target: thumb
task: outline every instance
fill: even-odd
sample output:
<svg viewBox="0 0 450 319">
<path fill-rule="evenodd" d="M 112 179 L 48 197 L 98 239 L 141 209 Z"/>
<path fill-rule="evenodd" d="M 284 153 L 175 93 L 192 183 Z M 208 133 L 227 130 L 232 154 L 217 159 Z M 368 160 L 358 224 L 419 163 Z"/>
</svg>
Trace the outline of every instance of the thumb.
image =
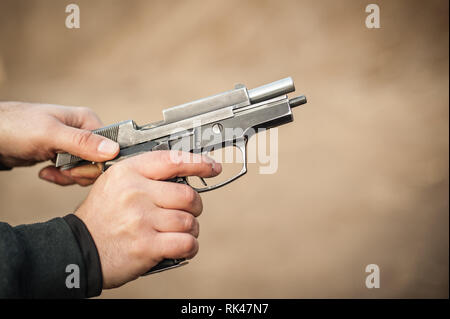
<svg viewBox="0 0 450 319">
<path fill-rule="evenodd" d="M 105 137 L 95 134 L 88 130 L 80 129 L 67 126 L 61 125 L 59 130 L 56 133 L 54 139 L 54 148 L 60 150 L 67 152 L 71 154 L 82 158 L 86 160 L 100 162 L 112 159 L 119 153 L 119 144 Z"/>
</svg>

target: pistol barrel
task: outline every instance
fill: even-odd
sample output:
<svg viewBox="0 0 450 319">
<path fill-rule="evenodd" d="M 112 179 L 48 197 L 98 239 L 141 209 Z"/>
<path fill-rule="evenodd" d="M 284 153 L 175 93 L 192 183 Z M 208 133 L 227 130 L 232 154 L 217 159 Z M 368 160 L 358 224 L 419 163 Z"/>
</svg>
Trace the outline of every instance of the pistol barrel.
<svg viewBox="0 0 450 319">
<path fill-rule="evenodd" d="M 290 107 L 293 108 L 304 104 L 307 103 L 307 100 L 306 96 L 302 96 L 304 95 L 296 97 L 290 99 L 289 102 Z"/>
<path fill-rule="evenodd" d="M 249 98 L 252 103 L 257 103 L 269 99 L 295 91 L 294 83 L 291 77 L 287 77 L 287 78 L 276 81 L 256 88 L 249 90 L 248 91 Z"/>
</svg>

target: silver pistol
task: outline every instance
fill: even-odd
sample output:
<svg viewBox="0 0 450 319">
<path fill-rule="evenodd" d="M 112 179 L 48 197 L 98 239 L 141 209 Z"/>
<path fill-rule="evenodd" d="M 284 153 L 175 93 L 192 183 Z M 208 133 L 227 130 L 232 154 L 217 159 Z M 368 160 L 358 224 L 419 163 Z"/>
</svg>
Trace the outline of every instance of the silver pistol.
<svg viewBox="0 0 450 319">
<path fill-rule="evenodd" d="M 250 90 L 241 84 L 236 85 L 234 89 L 229 91 L 163 110 L 163 121 L 139 126 L 134 121 L 129 120 L 107 126 L 93 131 L 93 133 L 106 137 L 118 143 L 120 147 L 120 151 L 117 157 L 104 163 L 104 171 L 118 161 L 149 151 L 178 149 L 182 144 L 182 150 L 197 153 L 205 153 L 228 146 L 233 146 L 239 149 L 243 157 L 243 165 L 239 173 L 223 182 L 213 185 L 209 185 L 202 179 L 203 187 L 197 188 L 190 184 L 188 177 L 179 177 L 170 181 L 189 185 L 199 192 L 209 191 L 225 185 L 244 175 L 247 171 L 247 141 L 257 130 L 262 128 L 266 129 L 278 126 L 293 121 L 292 108 L 307 103 L 306 96 L 300 96 L 289 99 L 287 94 L 295 91 L 293 79 L 289 77 Z M 67 169 L 89 163 L 81 158 L 67 153 L 58 153 L 56 160 L 56 167 Z M 184 259 L 166 259 L 148 271 L 145 275 L 178 267 L 187 263 Z M 227 134 L 230 130 L 234 134 Z"/>
</svg>

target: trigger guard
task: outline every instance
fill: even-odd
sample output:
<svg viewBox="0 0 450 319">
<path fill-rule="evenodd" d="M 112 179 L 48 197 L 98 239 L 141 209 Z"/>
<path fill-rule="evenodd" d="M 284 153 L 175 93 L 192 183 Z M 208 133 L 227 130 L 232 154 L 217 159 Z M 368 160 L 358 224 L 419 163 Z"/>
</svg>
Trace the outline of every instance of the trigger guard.
<svg viewBox="0 0 450 319">
<path fill-rule="evenodd" d="M 184 181 L 185 179 L 186 184 L 193 188 L 193 189 L 199 193 L 210 191 L 224 186 L 234 181 L 247 173 L 247 140 L 248 139 L 244 138 L 233 142 L 233 146 L 239 148 L 242 154 L 243 158 L 243 165 L 241 171 L 237 174 L 231 178 L 221 183 L 214 185 L 201 188 L 198 188 L 191 185 L 186 177 L 183 177 Z"/>
</svg>

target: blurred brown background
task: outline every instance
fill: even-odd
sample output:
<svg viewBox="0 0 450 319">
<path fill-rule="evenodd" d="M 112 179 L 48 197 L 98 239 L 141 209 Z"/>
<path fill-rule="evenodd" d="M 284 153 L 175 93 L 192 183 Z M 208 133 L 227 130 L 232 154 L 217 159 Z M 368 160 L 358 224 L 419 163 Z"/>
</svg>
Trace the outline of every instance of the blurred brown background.
<svg viewBox="0 0 450 319">
<path fill-rule="evenodd" d="M 108 124 L 132 118 L 140 124 L 161 120 L 161 109 L 227 90 L 240 81 L 250 88 L 288 76 L 293 76 L 298 92 L 307 95 L 309 102 L 304 108 L 295 109 L 295 121 L 279 129 L 279 169 L 275 175 L 259 175 L 257 164 L 251 164 L 249 174 L 231 185 L 203 196 L 205 209 L 201 218 L 200 252 L 189 266 L 140 279 L 115 290 L 105 291 L 101 297 L 154 298 L 263 297 L 274 298 L 359 297 L 363 298 L 384 297 L 448 297 L 449 250 L 448 201 L 449 102 L 448 1 L 380 1 L 381 29 L 365 28 L 366 5 L 375 1 L 61 1 L 34 1 L 0 0 L 0 99 L 90 106 Z M 0 219 L 14 225 L 42 221 L 69 213 L 90 190 L 75 186 L 65 189 L 37 179 L 38 166 L 0 173 Z M 65 27 L 65 6 L 72 2 L 77 3 L 81 11 L 81 28 L 70 30 Z M 368 290 L 365 286 L 365 265 L 377 263 L 381 271 L 381 288 Z"/>
</svg>

